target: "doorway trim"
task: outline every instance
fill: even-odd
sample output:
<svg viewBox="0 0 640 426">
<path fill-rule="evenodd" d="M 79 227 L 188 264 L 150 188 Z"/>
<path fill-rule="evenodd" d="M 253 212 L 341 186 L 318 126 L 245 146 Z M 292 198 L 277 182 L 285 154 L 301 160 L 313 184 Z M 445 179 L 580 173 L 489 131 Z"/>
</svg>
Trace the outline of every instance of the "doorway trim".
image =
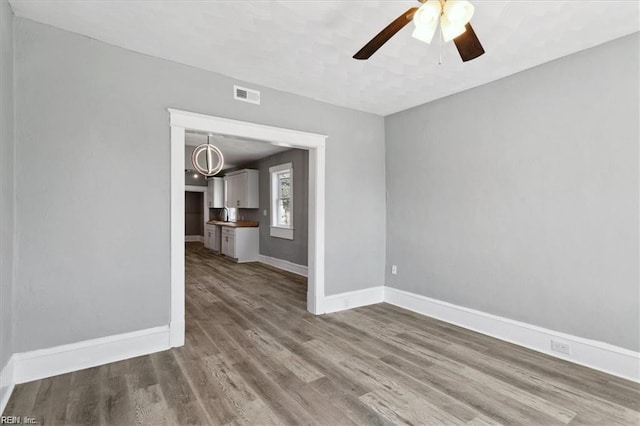
<svg viewBox="0 0 640 426">
<path fill-rule="evenodd" d="M 171 176 L 170 228 L 171 246 L 170 254 L 171 280 L 170 347 L 184 346 L 185 334 L 185 293 L 184 200 L 185 182 L 184 175 L 185 153 L 185 130 L 206 132 L 251 139 L 279 146 L 309 150 L 309 228 L 307 311 L 317 315 L 323 313 L 321 307 L 324 299 L 325 257 L 325 149 L 327 135 L 307 132 L 212 116 L 169 108 L 171 136 L 170 158 Z"/>
</svg>

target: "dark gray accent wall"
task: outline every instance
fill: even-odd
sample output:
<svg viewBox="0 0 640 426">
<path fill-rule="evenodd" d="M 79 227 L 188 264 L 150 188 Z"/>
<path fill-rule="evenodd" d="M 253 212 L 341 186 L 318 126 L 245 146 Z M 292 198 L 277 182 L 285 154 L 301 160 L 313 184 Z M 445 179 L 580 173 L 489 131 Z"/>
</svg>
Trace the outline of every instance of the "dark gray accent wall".
<svg viewBox="0 0 640 426">
<path fill-rule="evenodd" d="M 378 116 L 335 106 L 127 50 L 32 21 L 15 18 L 16 194 L 18 224 L 16 261 L 16 298 L 21 308 L 16 311 L 15 352 L 22 352 L 168 324 L 170 309 L 170 154 L 169 107 L 280 127 L 327 134 L 325 293 L 329 295 L 383 285 L 385 242 L 384 118 Z M 261 106 L 232 100 L 233 84 L 261 90 Z M 367 214 L 355 221 L 345 221 L 343 211 L 363 211 Z M 145 182 L 144 191 L 131 182 Z M 345 186 L 358 191 L 331 190 Z M 41 212 L 46 205 L 46 220 Z"/>
<path fill-rule="evenodd" d="M 259 170 L 259 209 L 237 209 L 236 220 L 258 221 L 260 225 L 259 252 L 263 255 L 291 262 L 300 265 L 308 266 L 308 210 L 309 160 L 308 151 L 300 149 L 292 149 L 283 152 L 238 166 L 225 171 L 227 173 L 243 169 L 252 169 Z M 294 173 L 293 191 L 294 209 L 294 240 L 289 240 L 270 236 L 271 211 L 270 202 L 270 178 L 269 167 L 285 163 L 293 163 Z M 212 215 L 222 216 L 220 209 L 211 209 Z M 267 215 L 263 215 L 266 209 Z"/>
<path fill-rule="evenodd" d="M 638 351 L 640 347 L 639 232 L 639 37 L 637 33 L 499 80 L 386 118 L 387 216 L 387 285 L 470 308 Z M 389 274 L 392 263 L 398 266 L 398 275 Z"/>
<path fill-rule="evenodd" d="M 293 149 L 262 159 L 252 167 L 260 170 L 259 193 L 260 207 L 256 218 L 260 223 L 260 254 L 288 261 L 300 265 L 307 265 L 308 259 L 308 150 Z M 270 178 L 269 167 L 289 162 L 293 163 L 293 197 L 294 205 L 293 212 L 294 240 L 289 240 L 270 236 L 271 211 L 270 204 Z M 241 215 L 248 210 L 240 209 Z M 267 217 L 263 214 L 266 209 Z"/>
<path fill-rule="evenodd" d="M 185 236 L 204 236 L 204 203 L 203 201 L 204 193 L 200 192 L 185 192 Z"/>
<path fill-rule="evenodd" d="M 1 190 L 0 215 L 0 370 L 5 366 L 13 352 L 13 327 L 14 323 L 13 296 L 14 276 L 13 272 L 14 258 L 15 214 L 15 191 L 14 166 L 15 162 L 14 123 L 14 89 L 13 84 L 14 48 L 13 13 L 7 1 L 0 0 L 0 109 L 0 186 Z"/>
</svg>

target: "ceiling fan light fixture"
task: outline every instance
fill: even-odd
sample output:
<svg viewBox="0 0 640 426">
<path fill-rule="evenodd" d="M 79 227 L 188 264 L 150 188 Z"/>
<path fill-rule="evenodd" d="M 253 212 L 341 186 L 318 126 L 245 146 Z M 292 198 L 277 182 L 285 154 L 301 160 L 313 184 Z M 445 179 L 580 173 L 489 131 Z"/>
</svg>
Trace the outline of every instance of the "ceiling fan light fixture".
<svg viewBox="0 0 640 426">
<path fill-rule="evenodd" d="M 439 0 L 427 0 L 415 13 L 413 20 L 415 28 L 412 34 L 413 37 L 428 44 L 430 44 L 437 29 L 439 19 L 442 13 L 442 7 Z"/>
<path fill-rule="evenodd" d="M 463 0 L 449 0 L 444 4 L 443 13 L 443 18 L 446 17 L 451 24 L 456 27 L 464 27 L 471 19 L 474 13 L 474 6 L 469 1 Z"/>
<path fill-rule="evenodd" d="M 413 20 L 415 28 L 411 36 L 428 44 L 430 44 L 440 25 L 441 30 L 440 41 L 453 41 L 463 63 L 477 58 L 485 53 L 484 49 L 471 25 L 470 20 L 474 13 L 474 8 L 468 0 L 418 0 L 422 5 L 418 7 L 412 7 L 396 18 L 358 51 L 352 58 L 359 60 L 364 60 L 368 59 L 396 34 Z"/>
<path fill-rule="evenodd" d="M 437 28 L 437 24 L 430 27 L 422 26 L 416 26 L 412 34 L 412 38 L 413 37 L 428 44 L 432 41 L 432 40 Z"/>
<path fill-rule="evenodd" d="M 441 27 L 443 39 L 446 43 L 450 41 L 464 33 L 466 30 L 465 26 L 452 23 L 445 14 L 441 18 Z"/>
<path fill-rule="evenodd" d="M 413 19 L 416 26 L 433 25 L 437 25 L 438 20 L 442 12 L 442 6 L 439 0 L 428 0 L 416 11 Z"/>
</svg>

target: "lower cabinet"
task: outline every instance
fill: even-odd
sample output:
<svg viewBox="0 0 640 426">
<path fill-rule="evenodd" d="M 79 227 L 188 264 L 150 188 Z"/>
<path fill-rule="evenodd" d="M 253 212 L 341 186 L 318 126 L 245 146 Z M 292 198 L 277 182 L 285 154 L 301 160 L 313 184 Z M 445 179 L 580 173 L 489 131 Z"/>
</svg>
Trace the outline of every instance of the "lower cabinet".
<svg viewBox="0 0 640 426">
<path fill-rule="evenodd" d="M 225 235 L 222 238 L 221 246 L 222 245 L 221 253 L 229 257 L 236 258 L 235 241 L 235 240 L 234 236 Z"/>
<path fill-rule="evenodd" d="M 205 228 L 204 247 L 216 252 L 220 252 L 220 226 L 212 225 L 206 225 Z"/>
<path fill-rule="evenodd" d="M 205 226 L 204 245 L 205 248 L 210 249 L 211 249 L 210 233 L 209 228 L 208 226 Z"/>
<path fill-rule="evenodd" d="M 221 253 L 226 256 L 240 263 L 245 262 L 253 262 L 258 260 L 259 231 L 257 227 L 241 227 L 237 228 L 222 226 Z"/>
</svg>

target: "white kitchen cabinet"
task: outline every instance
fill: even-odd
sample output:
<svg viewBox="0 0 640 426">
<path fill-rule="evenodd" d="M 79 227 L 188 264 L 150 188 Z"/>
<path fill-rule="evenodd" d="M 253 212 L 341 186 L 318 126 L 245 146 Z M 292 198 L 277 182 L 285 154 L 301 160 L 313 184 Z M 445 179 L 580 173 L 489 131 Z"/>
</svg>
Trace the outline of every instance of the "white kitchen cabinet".
<svg viewBox="0 0 640 426">
<path fill-rule="evenodd" d="M 224 255 L 235 259 L 236 257 L 235 241 L 235 237 L 230 235 L 224 235 L 222 238 L 222 254 L 225 254 Z"/>
<path fill-rule="evenodd" d="M 222 226 L 221 239 L 221 253 L 239 263 L 246 262 L 252 262 L 257 261 L 258 257 L 259 231 L 259 227 L 232 227 Z"/>
<path fill-rule="evenodd" d="M 215 252 L 220 252 L 220 243 L 221 239 L 220 235 L 221 231 L 220 226 L 206 224 L 205 229 L 205 233 L 204 244 L 205 248 L 209 249 Z"/>
<path fill-rule="evenodd" d="M 208 179 L 208 192 L 207 190 L 208 206 L 210 208 L 221 208 L 225 207 L 224 200 L 224 179 L 220 177 L 213 177 Z"/>
<path fill-rule="evenodd" d="M 227 174 L 224 179 L 226 188 L 225 197 L 227 207 L 236 208 L 259 208 L 259 196 L 258 192 L 259 176 L 259 170 L 245 169 Z"/>
<path fill-rule="evenodd" d="M 209 226 L 205 226 L 204 245 L 205 248 L 210 249 L 211 249 L 211 239 L 210 230 Z"/>
</svg>

